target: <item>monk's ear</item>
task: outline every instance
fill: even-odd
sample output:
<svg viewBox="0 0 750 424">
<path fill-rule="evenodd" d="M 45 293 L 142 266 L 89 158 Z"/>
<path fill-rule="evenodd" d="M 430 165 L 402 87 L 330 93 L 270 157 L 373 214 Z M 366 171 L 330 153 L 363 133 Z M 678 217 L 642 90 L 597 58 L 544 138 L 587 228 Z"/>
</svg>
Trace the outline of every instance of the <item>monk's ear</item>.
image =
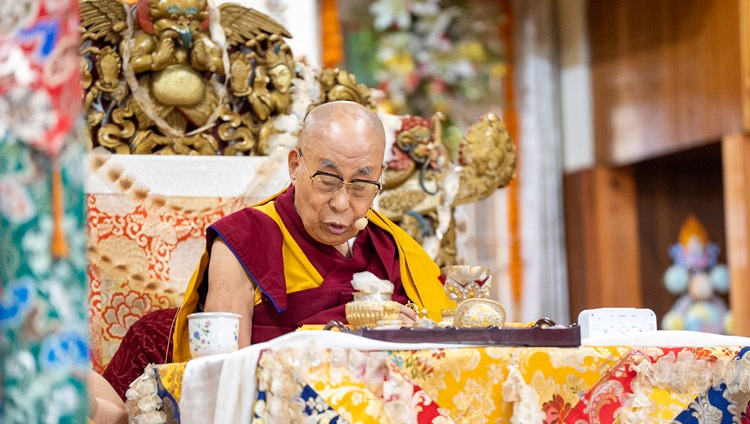
<svg viewBox="0 0 750 424">
<path fill-rule="evenodd" d="M 296 178 L 297 170 L 300 165 L 300 158 L 297 149 L 291 149 L 288 154 L 288 166 L 290 177 L 292 184 L 296 183 Z"/>
</svg>

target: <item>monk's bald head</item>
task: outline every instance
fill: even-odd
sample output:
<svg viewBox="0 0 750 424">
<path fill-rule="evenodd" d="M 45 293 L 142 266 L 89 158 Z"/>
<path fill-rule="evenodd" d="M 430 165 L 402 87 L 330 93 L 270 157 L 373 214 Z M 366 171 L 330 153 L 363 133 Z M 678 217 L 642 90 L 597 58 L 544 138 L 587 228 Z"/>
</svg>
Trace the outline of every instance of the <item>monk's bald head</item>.
<svg viewBox="0 0 750 424">
<path fill-rule="evenodd" d="M 347 101 L 336 101 L 323 104 L 315 108 L 309 113 L 304 122 L 298 143 L 299 148 L 304 149 L 311 144 L 324 144 L 333 139 L 347 138 L 353 141 L 367 141 L 369 149 L 385 151 L 385 132 L 382 122 L 375 113 L 358 103 Z"/>
</svg>

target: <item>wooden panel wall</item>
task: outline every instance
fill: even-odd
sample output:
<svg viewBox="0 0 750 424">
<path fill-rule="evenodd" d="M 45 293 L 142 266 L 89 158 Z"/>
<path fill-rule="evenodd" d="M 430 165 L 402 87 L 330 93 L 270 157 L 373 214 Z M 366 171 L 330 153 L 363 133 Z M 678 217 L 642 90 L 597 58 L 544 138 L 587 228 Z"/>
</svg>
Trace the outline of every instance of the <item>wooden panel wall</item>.
<svg viewBox="0 0 750 424">
<path fill-rule="evenodd" d="M 596 166 L 564 177 L 564 187 L 571 307 L 574 318 L 581 309 L 604 306 L 648 306 L 662 316 L 676 299 L 663 288 L 662 274 L 671 263 L 667 248 L 677 241 L 680 226 L 689 213 L 694 213 L 704 223 L 711 239 L 725 250 L 720 260 L 728 262 L 732 274 L 731 305 L 735 311 L 738 334 L 750 335 L 750 271 L 750 59 L 750 0 L 591 0 L 586 4 L 590 46 Z"/>
<path fill-rule="evenodd" d="M 742 126 L 742 81 L 740 62 L 740 24 L 738 20 L 740 1 L 747 7 L 747 0 L 609 0 L 588 2 L 588 23 L 590 34 L 595 143 L 597 164 L 627 164 L 665 153 L 719 139 L 724 134 L 741 132 Z"/>
</svg>

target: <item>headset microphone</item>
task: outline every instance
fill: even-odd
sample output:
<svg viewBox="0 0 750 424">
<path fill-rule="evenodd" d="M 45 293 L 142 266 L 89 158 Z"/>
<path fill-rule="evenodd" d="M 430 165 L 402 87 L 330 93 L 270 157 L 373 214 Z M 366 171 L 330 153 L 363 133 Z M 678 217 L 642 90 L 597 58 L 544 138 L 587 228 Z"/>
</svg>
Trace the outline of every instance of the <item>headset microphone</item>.
<svg viewBox="0 0 750 424">
<path fill-rule="evenodd" d="M 361 231 L 366 227 L 368 223 L 368 219 L 365 217 L 363 217 L 356 220 L 355 221 L 353 225 L 356 230 Z"/>
</svg>

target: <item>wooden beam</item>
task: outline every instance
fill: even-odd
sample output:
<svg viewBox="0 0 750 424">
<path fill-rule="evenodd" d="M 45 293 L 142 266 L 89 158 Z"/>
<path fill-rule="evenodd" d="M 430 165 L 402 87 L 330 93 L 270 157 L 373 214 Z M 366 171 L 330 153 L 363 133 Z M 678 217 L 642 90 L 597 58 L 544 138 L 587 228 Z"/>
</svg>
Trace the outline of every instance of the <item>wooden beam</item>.
<svg viewBox="0 0 750 424">
<path fill-rule="evenodd" d="M 611 306 L 640 307 L 642 303 L 638 234 L 637 205 L 637 192 L 632 168 L 594 168 L 595 199 L 593 199 L 596 206 L 595 217 L 595 239 L 599 262 L 599 275 L 602 306 Z"/>
<path fill-rule="evenodd" d="M 574 321 L 581 309 L 607 307 L 642 307 L 642 294 L 640 281 L 639 246 L 636 187 L 632 167 L 618 168 L 597 167 L 566 176 L 564 181 L 567 242 L 571 316 Z"/>
<path fill-rule="evenodd" d="M 730 290 L 729 295 L 730 307 L 734 315 L 734 334 L 742 336 L 750 336 L 750 136 L 739 134 L 725 136 L 722 141 L 725 211 L 727 250 L 727 260 L 730 273 Z"/>
</svg>

